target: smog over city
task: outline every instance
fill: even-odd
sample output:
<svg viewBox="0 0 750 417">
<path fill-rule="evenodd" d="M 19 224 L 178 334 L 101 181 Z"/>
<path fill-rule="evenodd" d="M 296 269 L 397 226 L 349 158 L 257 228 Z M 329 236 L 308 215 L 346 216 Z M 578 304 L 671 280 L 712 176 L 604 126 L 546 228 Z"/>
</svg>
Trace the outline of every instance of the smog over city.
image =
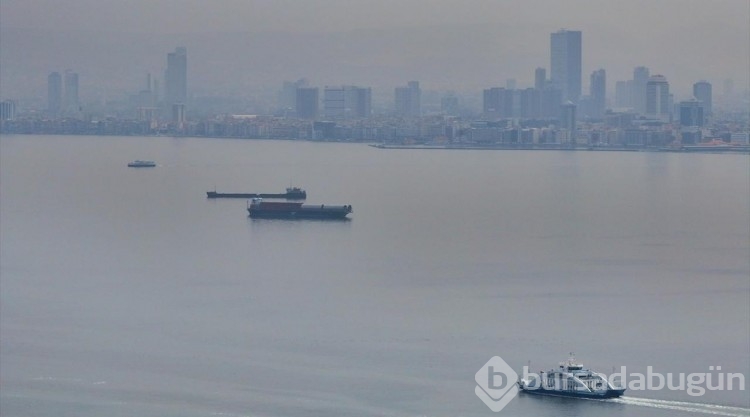
<svg viewBox="0 0 750 417">
<path fill-rule="evenodd" d="M 375 102 L 391 100 L 393 88 L 413 79 L 421 81 L 422 90 L 480 96 L 482 89 L 506 84 L 506 79 L 515 79 L 519 87 L 533 86 L 534 68 L 549 66 L 549 34 L 562 28 L 583 32 L 583 76 L 604 67 L 612 93 L 615 81 L 630 79 L 634 67 L 645 66 L 669 79 L 676 100 L 690 98 L 692 82 L 707 79 L 717 86 L 729 78 L 738 92 L 748 88 L 748 19 L 750 6 L 743 0 L 630 0 L 612 1 L 578 0 L 489 1 L 407 0 L 225 1 L 207 2 L 187 0 L 97 2 L 88 0 L 48 1 L 3 0 L 0 4 L 0 45 L 2 97 L 17 99 L 43 98 L 46 93 L 46 77 L 49 72 L 70 69 L 80 74 L 80 96 L 83 101 L 113 100 L 141 90 L 147 72 L 160 79 L 166 66 L 164 55 L 178 45 L 188 48 L 190 95 L 203 96 L 253 97 L 261 108 L 270 108 L 282 81 L 307 78 L 311 85 L 360 85 L 372 87 Z"/>
</svg>

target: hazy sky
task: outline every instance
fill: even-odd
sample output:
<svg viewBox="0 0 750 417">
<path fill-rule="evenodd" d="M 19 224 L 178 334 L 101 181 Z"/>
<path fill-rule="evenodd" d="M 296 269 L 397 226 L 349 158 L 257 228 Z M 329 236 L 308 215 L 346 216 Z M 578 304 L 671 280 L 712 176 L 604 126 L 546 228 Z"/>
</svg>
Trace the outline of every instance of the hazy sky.
<svg viewBox="0 0 750 417">
<path fill-rule="evenodd" d="M 162 71 L 166 53 L 175 46 L 184 45 L 189 49 L 191 87 L 199 87 L 202 82 L 216 84 L 235 78 L 240 87 L 306 77 L 315 85 L 353 83 L 391 88 L 418 78 L 426 88 L 462 90 L 504 85 L 506 78 L 516 78 L 522 87 L 532 82 L 534 67 L 549 67 L 549 33 L 561 28 L 583 30 L 583 86 L 586 93 L 589 73 L 600 67 L 607 70 L 608 85 L 631 77 L 633 66 L 647 65 L 653 73 L 666 74 L 678 96 L 699 79 L 708 79 L 718 86 L 725 78 L 733 78 L 738 89 L 747 88 L 750 69 L 750 1 L 744 0 L 265 0 L 121 0 L 0 0 L 0 27 L 7 36 L 0 37 L 1 94 L 33 84 L 33 77 L 39 77 L 42 88 L 47 72 L 71 67 L 96 82 L 106 82 L 105 65 L 118 62 L 119 82 L 134 82 L 147 71 Z M 245 39 L 229 50 L 224 36 L 234 33 Z M 83 40 L 73 36 L 68 43 L 60 43 L 60 33 L 87 33 Z M 129 38 L 148 45 L 121 47 Z M 305 56 L 299 61 L 283 56 L 285 49 L 290 55 Z M 91 56 L 107 49 L 107 60 Z M 93 36 L 99 43 L 96 48 L 87 45 Z M 109 50 L 105 42 L 115 42 Z"/>
</svg>

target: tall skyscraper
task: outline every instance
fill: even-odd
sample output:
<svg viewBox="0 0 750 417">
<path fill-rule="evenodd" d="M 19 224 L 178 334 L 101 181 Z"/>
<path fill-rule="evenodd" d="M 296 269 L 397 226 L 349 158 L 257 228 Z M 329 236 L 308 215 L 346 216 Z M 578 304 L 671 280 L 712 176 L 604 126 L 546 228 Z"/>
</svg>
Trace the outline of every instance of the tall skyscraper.
<svg viewBox="0 0 750 417">
<path fill-rule="evenodd" d="M 62 109 L 62 78 L 59 72 L 51 72 L 48 77 L 48 112 L 53 116 L 59 115 Z"/>
<path fill-rule="evenodd" d="M 693 85 L 693 95 L 696 99 L 700 101 L 702 106 L 704 109 L 704 116 L 710 116 L 712 113 L 712 85 L 708 82 L 703 80 L 698 82 Z"/>
<path fill-rule="evenodd" d="M 396 114 L 408 117 L 419 117 L 421 114 L 421 91 L 418 81 L 409 81 L 406 87 L 397 87 L 395 90 L 395 106 Z"/>
<path fill-rule="evenodd" d="M 64 77 L 64 111 L 67 113 L 77 113 L 79 110 L 79 78 L 78 74 L 66 69 Z"/>
<path fill-rule="evenodd" d="M 590 77 L 591 116 L 599 118 L 604 115 L 606 107 L 606 73 L 604 69 L 600 69 L 593 72 Z"/>
<path fill-rule="evenodd" d="M 633 75 L 633 82 L 632 86 L 633 90 L 631 96 L 633 107 L 639 114 L 647 114 L 646 103 L 646 93 L 647 85 L 650 76 L 649 69 L 640 65 L 639 67 L 634 68 Z"/>
<path fill-rule="evenodd" d="M 177 47 L 174 52 L 168 53 L 167 58 L 167 68 L 165 72 L 165 82 L 166 84 L 165 99 L 166 104 L 170 109 L 173 104 L 185 104 L 187 100 L 187 52 L 185 47 Z"/>
<path fill-rule="evenodd" d="M 542 90 L 545 88 L 546 84 L 546 69 L 544 68 L 538 67 L 535 71 L 535 86 L 534 88 L 538 90 Z"/>
<path fill-rule="evenodd" d="M 581 94 L 582 66 L 582 35 L 581 31 L 575 31 L 561 30 L 550 35 L 550 51 L 551 55 L 550 76 L 552 85 L 562 90 L 563 97 L 563 101 L 571 101 L 578 104 Z"/>
<path fill-rule="evenodd" d="M 647 83 L 646 94 L 646 114 L 650 116 L 658 118 L 665 122 L 669 121 L 671 113 L 669 86 L 666 77 L 659 75 L 655 75 L 650 77 Z"/>
<path fill-rule="evenodd" d="M 317 118 L 319 109 L 319 88 L 303 87 L 299 87 L 295 89 L 296 93 L 296 99 L 295 104 L 296 114 L 298 118 L 307 119 L 313 119 Z"/>
</svg>

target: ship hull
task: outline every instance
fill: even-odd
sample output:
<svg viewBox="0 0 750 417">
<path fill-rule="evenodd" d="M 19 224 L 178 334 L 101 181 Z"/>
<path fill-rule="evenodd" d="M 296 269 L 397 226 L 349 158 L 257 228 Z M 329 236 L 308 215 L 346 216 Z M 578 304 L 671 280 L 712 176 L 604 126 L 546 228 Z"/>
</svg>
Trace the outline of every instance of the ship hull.
<svg viewBox="0 0 750 417">
<path fill-rule="evenodd" d="M 600 393 L 557 390 L 550 390 L 542 388 L 536 389 L 521 388 L 522 392 L 535 395 L 542 395 L 564 397 L 574 398 L 605 399 L 616 398 L 622 396 L 625 390 L 626 389 L 610 389 Z"/>
<path fill-rule="evenodd" d="M 249 217 L 254 218 L 283 219 L 309 219 L 332 220 L 344 220 L 351 210 L 344 208 L 302 208 L 298 210 L 287 211 L 277 210 L 267 210 L 248 208 Z"/>
</svg>

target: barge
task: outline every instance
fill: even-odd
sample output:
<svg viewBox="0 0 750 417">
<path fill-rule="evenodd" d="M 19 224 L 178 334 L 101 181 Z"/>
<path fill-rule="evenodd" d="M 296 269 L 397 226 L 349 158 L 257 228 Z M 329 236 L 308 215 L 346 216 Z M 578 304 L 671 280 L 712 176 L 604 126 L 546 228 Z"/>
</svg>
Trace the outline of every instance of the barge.
<svg viewBox="0 0 750 417">
<path fill-rule="evenodd" d="M 251 199 L 248 203 L 247 208 L 250 218 L 290 219 L 336 219 L 340 220 L 347 219 L 347 215 L 352 213 L 352 205 L 309 205 L 298 202 L 268 202 L 256 197 Z"/>
<path fill-rule="evenodd" d="M 207 191 L 207 198 L 211 199 L 220 198 L 241 198 L 245 199 L 260 198 L 269 198 L 293 200 L 302 200 L 306 199 L 306 191 L 298 187 L 288 187 L 285 193 L 271 194 L 273 193 L 221 193 L 214 191 Z"/>
</svg>

